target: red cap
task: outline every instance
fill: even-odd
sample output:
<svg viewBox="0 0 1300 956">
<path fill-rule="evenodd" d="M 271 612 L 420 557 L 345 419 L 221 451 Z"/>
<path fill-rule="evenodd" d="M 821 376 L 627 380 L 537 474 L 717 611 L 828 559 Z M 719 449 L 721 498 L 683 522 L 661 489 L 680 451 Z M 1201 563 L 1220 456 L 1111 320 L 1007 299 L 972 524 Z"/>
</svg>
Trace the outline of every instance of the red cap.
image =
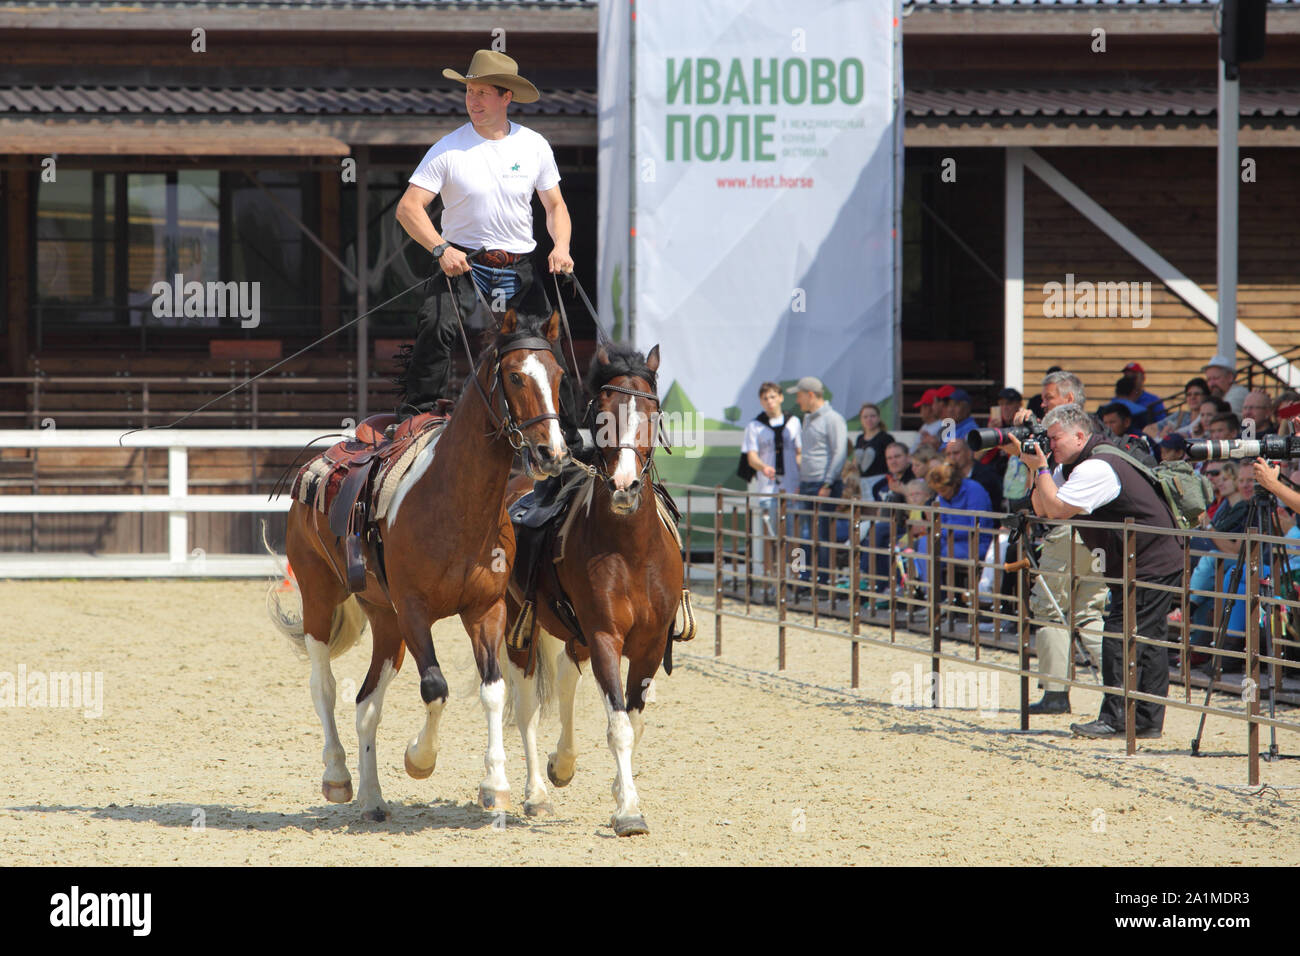
<svg viewBox="0 0 1300 956">
<path fill-rule="evenodd" d="M 935 392 L 935 398 L 947 398 L 953 394 L 956 390 L 954 386 L 950 385 L 944 385 Z"/>
<path fill-rule="evenodd" d="M 918 401 L 914 403 L 913 408 L 918 408 L 924 405 L 931 404 L 935 401 L 936 395 L 936 389 L 927 389 Z"/>
<path fill-rule="evenodd" d="M 1123 372 L 1128 372 L 1132 371 L 1144 374 L 1145 370 L 1138 362 L 1130 362 L 1123 367 Z"/>
</svg>

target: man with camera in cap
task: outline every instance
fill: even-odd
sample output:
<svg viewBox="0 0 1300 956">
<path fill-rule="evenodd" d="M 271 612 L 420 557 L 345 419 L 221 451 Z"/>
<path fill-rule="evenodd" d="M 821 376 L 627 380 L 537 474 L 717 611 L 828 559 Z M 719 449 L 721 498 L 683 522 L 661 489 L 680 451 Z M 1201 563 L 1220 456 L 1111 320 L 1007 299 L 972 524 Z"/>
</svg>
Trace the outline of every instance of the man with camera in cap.
<svg viewBox="0 0 1300 956">
<path fill-rule="evenodd" d="M 459 337 L 456 314 L 468 321 L 478 305 L 475 284 L 492 312 L 501 314 L 511 307 L 528 316 L 550 316 L 552 306 L 535 274 L 531 254 L 537 245 L 533 237 L 532 196 L 536 192 L 546 212 L 547 229 L 555 243 L 546 263 L 551 273 L 572 273 L 573 261 L 570 254 L 571 220 L 559 187 L 560 177 L 550 145 L 540 134 L 507 119 L 511 102 L 530 103 L 540 99 L 536 86 L 519 75 L 516 61 L 503 54 L 481 49 L 474 54 L 467 75 L 446 68 L 442 75 L 464 85 L 468 122 L 436 142 L 421 160 L 397 208 L 396 219 L 413 239 L 431 253 L 434 272 L 426 286 L 427 298 L 419 313 L 419 328 L 402 381 L 405 392 L 399 415 L 406 416 L 432 407 L 438 398 L 449 398 L 452 354 Z M 568 375 L 560 393 L 566 439 L 576 431 Z M 426 210 L 437 196 L 442 196 L 441 232 L 435 228 Z"/>
<path fill-rule="evenodd" d="M 1076 528 L 1089 550 L 1100 550 L 1105 560 L 1101 571 L 1108 577 L 1120 577 L 1125 559 L 1123 532 L 1094 527 L 1093 522 L 1121 522 L 1132 517 L 1139 525 L 1176 530 L 1177 524 L 1161 494 L 1135 467 L 1118 455 L 1095 453 L 1106 439 L 1094 433 L 1092 418 L 1078 405 L 1069 404 L 1052 409 L 1042 420 L 1058 467 L 1050 470 L 1044 452 L 1038 448 L 1021 450 L 1022 459 L 1035 475 L 1032 499 L 1035 513 L 1054 520 L 1077 519 Z M 1135 541 L 1137 582 L 1174 588 L 1180 583 L 1183 561 L 1182 547 L 1176 537 L 1138 532 Z M 1149 638 L 1163 638 L 1173 591 L 1137 587 L 1135 612 L 1136 634 Z M 1169 675 L 1166 649 L 1143 642 L 1136 643 L 1137 691 L 1160 698 L 1167 694 Z M 1075 735 L 1101 739 L 1122 735 L 1126 727 L 1123 697 L 1106 693 L 1097 721 L 1070 725 Z M 1102 643 L 1102 679 L 1107 686 L 1124 686 L 1125 680 L 1122 637 L 1105 636 Z M 1136 704 L 1136 737 L 1157 739 L 1162 733 L 1165 705 L 1140 700 Z M 1120 585 L 1110 585 L 1110 606 L 1105 619 L 1105 630 L 1125 636 L 1124 594 Z"/>
</svg>

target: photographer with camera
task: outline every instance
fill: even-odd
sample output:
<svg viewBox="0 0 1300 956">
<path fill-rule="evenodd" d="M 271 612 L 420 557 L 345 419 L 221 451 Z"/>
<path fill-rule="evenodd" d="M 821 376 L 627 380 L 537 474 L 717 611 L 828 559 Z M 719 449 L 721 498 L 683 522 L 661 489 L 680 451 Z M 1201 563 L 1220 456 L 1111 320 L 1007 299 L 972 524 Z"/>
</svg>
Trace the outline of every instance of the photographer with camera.
<svg viewBox="0 0 1300 956">
<path fill-rule="evenodd" d="M 1163 498 L 1138 470 L 1119 456 L 1093 454 L 1105 440 L 1093 432 L 1093 420 L 1076 404 L 1055 407 L 1043 420 L 1058 469 L 1049 469 L 1046 455 L 1038 447 L 1021 451 L 1022 460 L 1036 474 L 1032 497 L 1035 514 L 1052 519 L 1078 519 L 1076 529 L 1088 550 L 1100 549 L 1105 559 L 1103 574 L 1116 577 L 1124 565 L 1123 532 L 1092 527 L 1091 522 L 1121 522 L 1132 517 L 1139 525 L 1175 529 L 1178 525 Z M 1169 536 L 1140 533 L 1136 535 L 1137 582 L 1175 587 L 1180 584 L 1183 556 L 1179 540 Z M 1136 633 L 1142 637 L 1163 638 L 1173 592 L 1138 587 L 1136 598 Z M 1168 658 L 1163 648 L 1139 642 L 1136 649 L 1137 690 L 1153 696 L 1166 696 L 1169 682 Z M 1101 739 L 1123 735 L 1125 727 L 1124 701 L 1120 695 L 1106 694 L 1097 721 L 1070 726 L 1078 736 Z M 1124 685 L 1122 638 L 1106 636 L 1102 642 L 1102 678 L 1108 686 Z M 1136 737 L 1149 739 L 1161 737 L 1166 706 L 1141 700 L 1136 705 Z M 1104 629 L 1124 634 L 1124 596 L 1120 587 L 1112 584 Z"/>
<path fill-rule="evenodd" d="M 1253 474 L 1257 483 L 1277 498 L 1281 505 L 1290 509 L 1294 512 L 1300 513 L 1300 493 L 1290 481 L 1281 477 L 1281 467 L 1263 458 L 1256 458 L 1252 465 Z"/>
<path fill-rule="evenodd" d="M 1030 600 L 1030 612 L 1034 618 L 1055 622 L 1039 628 L 1036 639 L 1039 670 L 1046 675 L 1067 678 L 1072 654 L 1068 617 L 1071 604 L 1082 644 L 1094 663 L 1099 664 L 1102 656 L 1102 633 L 1107 597 L 1107 587 L 1096 581 L 1078 580 L 1071 589 L 1068 579 L 1070 552 L 1074 548 L 1075 575 L 1091 573 L 1093 556 L 1076 531 L 1066 526 L 1054 526 L 1042 538 L 1039 573 L 1033 583 Z M 1085 400 L 1084 385 L 1078 377 L 1067 371 L 1057 370 L 1045 376 L 1042 383 L 1042 403 L 1045 413 L 1067 404 L 1082 405 Z M 1070 713 L 1069 692 L 1066 685 L 1043 679 L 1043 698 L 1029 707 L 1030 714 L 1051 714 Z M 1015 425 L 1032 429 L 1040 427 L 1032 413 L 1023 409 L 1015 415 Z M 1020 441 L 1010 435 L 1011 440 L 1002 446 L 1010 455 L 1021 456 Z M 1015 511 L 1015 504 L 1008 501 L 1008 508 Z"/>
</svg>

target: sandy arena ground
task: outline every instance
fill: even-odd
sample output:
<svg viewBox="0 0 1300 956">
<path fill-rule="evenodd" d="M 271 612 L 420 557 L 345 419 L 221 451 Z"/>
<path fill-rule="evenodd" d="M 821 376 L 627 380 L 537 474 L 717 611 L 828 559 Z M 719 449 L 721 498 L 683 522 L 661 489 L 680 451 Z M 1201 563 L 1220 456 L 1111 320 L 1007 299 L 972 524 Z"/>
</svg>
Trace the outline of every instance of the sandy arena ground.
<svg viewBox="0 0 1300 956">
<path fill-rule="evenodd" d="M 634 768 L 651 835 L 618 840 L 610 830 L 612 759 L 605 743 L 605 716 L 589 675 L 579 687 L 579 773 L 568 788 L 551 792 L 558 815 L 538 822 L 512 813 L 504 831 L 474 804 L 486 736 L 468 640 L 457 621 L 440 622 L 433 635 L 452 693 L 443 721 L 438 769 L 428 780 L 414 781 L 402 771 L 402 748 L 423 717 L 417 682 L 408 663 L 388 691 L 378 741 L 381 785 L 394 814 L 385 824 L 363 822 L 355 805 L 328 805 L 320 795 L 322 733 L 311 706 L 307 669 L 266 621 L 262 582 L 2 582 L 0 600 L 8 618 L 0 649 L 0 672 L 103 671 L 103 715 L 94 719 L 73 708 L 0 707 L 0 858 L 10 864 L 700 864 L 1294 864 L 1300 861 L 1300 760 L 1263 763 L 1264 790 L 1246 788 L 1245 725 L 1212 718 L 1204 748 L 1217 756 L 1189 757 L 1196 716 L 1171 709 L 1162 741 L 1142 741 L 1136 758 L 1124 758 L 1122 742 L 1090 743 L 1068 735 L 1069 721 L 1095 716 L 1098 694 L 1075 690 L 1075 715 L 1037 719 L 1033 734 L 1015 733 L 1018 681 L 1004 674 L 997 683 L 1001 712 L 894 705 L 890 698 L 926 659 L 886 648 L 862 647 L 862 688 L 848 690 L 849 647 L 840 639 L 790 632 L 788 669 L 776 676 L 776 633 L 769 625 L 727 619 L 723 658 L 713 659 L 713 615 L 700 613 L 701 637 L 679 650 L 675 674 L 659 680 Z M 334 664 L 339 683 L 338 722 L 355 783 L 356 743 L 351 696 L 369 661 L 369 639 Z M 518 733 L 507 724 L 506 746 L 515 805 L 523 800 L 524 770 Z M 542 726 L 543 753 L 553 748 L 559 721 L 548 715 Z M 1281 734 L 1283 753 L 1300 752 L 1300 734 Z"/>
</svg>

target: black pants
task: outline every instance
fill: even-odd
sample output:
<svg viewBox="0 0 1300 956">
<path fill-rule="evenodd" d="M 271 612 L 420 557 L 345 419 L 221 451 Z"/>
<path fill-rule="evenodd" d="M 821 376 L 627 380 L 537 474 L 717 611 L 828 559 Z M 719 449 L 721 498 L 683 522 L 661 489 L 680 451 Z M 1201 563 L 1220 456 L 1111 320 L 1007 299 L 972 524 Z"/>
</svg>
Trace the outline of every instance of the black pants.
<svg viewBox="0 0 1300 956">
<path fill-rule="evenodd" d="M 438 398 L 456 398 L 449 392 L 456 353 L 464 349 L 457 324 L 457 305 L 472 347 L 477 347 L 476 336 L 500 318 L 487 314 L 475 291 L 474 281 L 469 274 L 452 277 L 450 284 L 455 293 L 455 305 L 445 275 L 438 268 L 425 285 L 425 300 L 418 313 L 418 330 L 407 367 L 401 377 L 404 393 L 397 412 L 403 417 L 431 408 Z M 515 309 L 522 316 L 547 320 L 552 313 L 552 306 L 530 258 L 526 257 L 511 267 L 518 277 L 519 288 L 505 303 L 506 309 Z M 575 370 L 568 369 L 558 342 L 551 348 L 556 361 L 566 372 L 560 387 L 560 425 L 566 441 L 574 448 L 580 446 L 576 418 Z M 483 297 L 491 304 L 494 297 L 490 294 Z"/>
<path fill-rule="evenodd" d="M 457 305 L 472 347 L 477 347 L 477 333 L 489 328 L 498 318 L 487 313 L 475 292 L 474 281 L 469 274 L 451 277 L 450 284 L 455 293 L 455 306 L 446 276 L 435 265 L 435 272 L 425 284 L 423 291 L 426 297 L 417 315 L 417 333 L 410 358 L 410 363 L 403 376 L 403 404 L 419 408 L 429 407 L 436 399 L 457 397 L 449 393 L 453 365 L 457 351 L 463 351 L 457 321 Z M 531 258 L 525 258 L 511 267 L 518 277 L 519 290 L 504 303 L 507 309 L 514 308 L 524 317 L 550 317 L 551 305 L 543 287 L 537 280 Z M 484 297 L 490 305 L 494 298 L 490 293 Z"/>
<path fill-rule="evenodd" d="M 1164 639 L 1167 632 L 1167 618 L 1174 596 L 1172 592 L 1152 590 L 1139 586 L 1137 590 L 1136 633 L 1142 637 Z M 1136 646 L 1137 690 L 1142 693 L 1160 696 L 1167 696 L 1169 681 L 1169 666 L 1167 649 L 1139 642 Z M 1121 639 L 1107 636 L 1102 639 L 1102 677 L 1104 684 L 1124 687 L 1123 649 Z M 1138 700 L 1135 707 L 1137 729 L 1162 729 L 1166 706 Z M 1100 711 L 1100 719 L 1115 729 L 1125 729 L 1124 701 L 1120 695 L 1105 694 Z M 1123 594 L 1121 588 L 1111 587 L 1110 604 L 1104 623 L 1104 630 L 1124 633 Z M 1177 586 L 1181 581 L 1181 573 L 1175 573 L 1167 577 L 1154 579 L 1150 583 Z"/>
</svg>

